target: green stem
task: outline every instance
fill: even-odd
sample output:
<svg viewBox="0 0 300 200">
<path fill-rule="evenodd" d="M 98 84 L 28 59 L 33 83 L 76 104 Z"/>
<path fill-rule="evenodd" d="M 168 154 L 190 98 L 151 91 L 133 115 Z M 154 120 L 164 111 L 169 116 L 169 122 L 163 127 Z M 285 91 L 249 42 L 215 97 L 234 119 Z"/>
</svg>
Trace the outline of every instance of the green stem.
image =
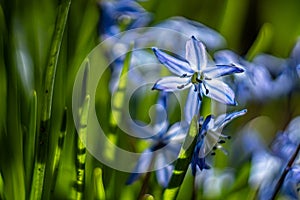
<svg viewBox="0 0 300 200">
<path fill-rule="evenodd" d="M 196 137 L 198 133 L 198 125 L 197 121 L 196 116 L 192 119 L 188 133 L 182 146 L 179 155 L 175 164 L 175 166 L 171 179 L 167 188 L 164 192 L 163 195 L 163 199 L 170 200 L 176 199 L 177 196 L 180 188 L 182 184 L 189 165 L 191 161 L 193 152 L 196 144 Z"/>
<path fill-rule="evenodd" d="M 139 194 L 137 199 L 142 200 L 144 195 L 146 194 L 149 184 L 149 182 L 151 175 L 151 171 L 149 171 L 148 173 L 147 171 L 145 178 L 144 178 L 142 186 Z"/>
<path fill-rule="evenodd" d="M 33 175 L 33 179 L 31 187 L 30 199 L 35 200 L 42 199 L 43 190 L 46 164 L 48 156 L 48 148 L 50 129 L 51 109 L 52 105 L 53 91 L 54 85 L 58 59 L 59 55 L 66 23 L 71 1 L 72 0 L 67 0 L 62 2 L 59 6 L 54 33 L 52 40 L 49 57 L 48 64 L 46 70 L 45 84 L 44 85 L 42 106 L 41 115 L 40 127 L 38 135 L 37 152 Z"/>
</svg>

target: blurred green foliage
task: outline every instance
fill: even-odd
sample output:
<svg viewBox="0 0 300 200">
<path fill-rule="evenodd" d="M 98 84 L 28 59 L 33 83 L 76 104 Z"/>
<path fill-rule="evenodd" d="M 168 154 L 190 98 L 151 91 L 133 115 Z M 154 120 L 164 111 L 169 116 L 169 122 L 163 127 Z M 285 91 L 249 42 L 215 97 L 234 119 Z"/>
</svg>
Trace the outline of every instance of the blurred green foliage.
<svg viewBox="0 0 300 200">
<path fill-rule="evenodd" d="M 55 0 L 0 0 L 0 126 L 0 199 L 28 199 L 31 188 L 32 168 L 32 158 L 37 152 L 30 151 L 36 144 L 34 139 L 30 140 L 35 129 L 39 130 L 39 126 L 32 128 L 35 124 L 33 120 L 40 121 L 45 77 L 45 71 L 49 57 L 50 50 L 58 9 L 61 1 Z M 259 35 L 260 30 L 267 24 L 271 33 L 260 41 L 265 46 L 256 48 L 251 52 L 252 56 L 261 52 L 270 53 L 280 57 L 287 57 L 300 33 L 300 0 L 195 0 L 150 0 L 141 3 L 149 12 L 153 13 L 153 25 L 171 16 L 183 16 L 200 22 L 218 31 L 225 36 L 229 48 L 245 56 Z M 67 112 L 66 133 L 62 150 L 58 173 L 55 185 L 43 199 L 74 199 L 76 195 L 76 168 L 75 161 L 77 136 L 71 112 L 73 83 L 78 69 L 90 51 L 100 42 L 98 34 L 99 9 L 96 0 L 72 0 L 71 5 L 59 55 L 53 95 L 52 114 L 50 121 L 49 148 L 48 159 L 53 161 L 60 136 L 60 130 L 66 106 Z M 85 199 L 116 199 L 133 199 L 138 195 L 142 182 L 137 182 L 131 186 L 124 186 L 128 174 L 114 170 L 102 165 L 87 152 L 85 167 Z M 229 128 L 239 128 L 248 121 L 260 115 L 270 116 L 275 123 L 274 131 L 282 129 L 293 116 L 289 116 L 285 110 L 290 102 L 295 109 L 293 115 L 300 114 L 300 109 L 296 106 L 299 98 L 299 93 L 297 98 L 277 100 L 265 106 L 255 104 L 248 106 L 249 114 L 244 118 L 233 123 Z M 198 199 L 239 199 L 245 196 L 256 196 L 247 183 L 250 166 L 250 162 L 240 166 L 225 155 L 217 155 L 215 159 L 216 166 L 220 169 L 224 169 L 228 166 L 237 167 L 235 170 L 236 180 L 232 187 L 222 191 L 219 195 L 209 198 L 199 189 Z M 108 127 L 109 115 L 108 110 L 110 99 L 108 88 L 109 71 L 107 72 L 98 88 L 102 95 L 97 95 L 96 107 L 99 112 L 99 120 Z M 156 184 L 155 178 L 151 175 L 150 180 L 152 184 L 147 191 L 159 200 L 163 189 Z M 188 197 L 190 193 L 189 188 L 193 181 L 189 171 L 178 197 Z M 52 178 L 51 169 L 46 169 L 45 180 L 51 182 Z M 139 113 L 148 113 L 144 104 L 139 104 Z M 263 135 L 267 140 L 270 135 Z M 284 107 L 279 112 L 278 107 Z M 144 199 L 153 199 L 149 196 Z M 283 116 L 288 121 L 282 120 Z M 102 194 L 105 189 L 106 195 Z"/>
</svg>

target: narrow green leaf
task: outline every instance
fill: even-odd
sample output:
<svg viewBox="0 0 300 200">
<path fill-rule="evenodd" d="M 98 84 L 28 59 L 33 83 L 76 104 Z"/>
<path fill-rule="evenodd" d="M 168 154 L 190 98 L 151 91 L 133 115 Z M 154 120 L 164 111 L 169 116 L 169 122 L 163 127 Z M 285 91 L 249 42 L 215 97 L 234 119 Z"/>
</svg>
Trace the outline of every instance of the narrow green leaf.
<svg viewBox="0 0 300 200">
<path fill-rule="evenodd" d="M 248 51 L 246 56 L 247 60 L 251 61 L 256 55 L 267 50 L 270 45 L 272 41 L 273 35 L 273 28 L 271 24 L 267 23 L 265 23 L 261 28 L 255 41 L 251 47 Z"/>
<path fill-rule="evenodd" d="M 82 199 L 84 199 L 85 178 L 85 174 L 86 154 L 86 146 L 85 148 L 87 133 L 88 114 L 90 103 L 90 97 L 91 96 L 87 95 L 83 104 L 79 111 L 80 119 L 80 126 L 78 132 L 77 146 L 76 167 L 76 173 L 77 177 L 76 184 L 76 198 L 77 200 Z"/>
<path fill-rule="evenodd" d="M 109 117 L 110 131 L 109 129 L 110 132 L 107 137 L 113 142 L 116 143 L 117 141 L 117 137 L 116 132 L 118 127 L 118 123 L 122 118 L 121 113 L 122 115 L 121 109 L 122 109 L 125 96 L 127 82 L 127 78 L 120 78 L 119 82 L 118 87 L 112 98 L 112 109 Z M 124 75 L 129 72 L 128 71 L 130 66 L 131 55 L 131 51 L 127 53 L 124 63 L 122 71 L 120 77 L 124 77 Z M 107 148 L 106 147 L 106 151 L 105 155 L 110 159 L 114 159 L 115 158 L 114 151 L 113 149 Z"/>
<path fill-rule="evenodd" d="M 0 199 L 5 199 L 4 194 L 4 185 L 3 178 L 1 172 L 0 173 Z"/>
<path fill-rule="evenodd" d="M 123 68 L 120 77 L 117 90 L 115 92 L 112 97 L 112 109 L 109 118 L 109 132 L 107 136 L 112 143 L 117 144 L 118 144 L 118 137 L 117 132 L 119 131 L 118 124 L 122 119 L 122 109 L 124 106 L 124 102 L 126 90 L 126 88 L 128 81 L 127 73 L 128 73 L 130 66 L 133 45 L 132 44 L 125 58 Z M 115 199 L 116 197 L 115 188 L 116 190 L 117 181 L 118 177 L 113 173 L 117 173 L 114 171 L 112 171 L 110 182 L 108 187 L 108 191 L 107 198 L 111 199 Z M 112 160 L 117 159 L 117 156 L 114 148 L 111 148 L 111 145 L 107 145 L 104 149 L 105 149 L 104 156 L 105 154 L 106 158 Z"/>
<path fill-rule="evenodd" d="M 177 159 L 175 165 L 171 179 L 167 188 L 164 192 L 163 195 L 163 199 L 170 200 L 176 199 L 177 196 L 182 183 L 183 183 L 184 178 L 188 169 L 188 167 L 191 161 L 196 142 L 196 138 L 198 131 L 198 125 L 197 121 L 196 116 L 192 119 L 188 133 L 182 146 Z"/>
<path fill-rule="evenodd" d="M 249 0 L 239 1 L 241 0 L 228 0 L 226 1 L 222 1 L 225 2 L 223 8 L 223 16 L 219 17 L 220 21 L 219 30 L 222 35 L 230 42 L 230 47 L 236 49 L 240 48 L 241 39 L 243 32 L 242 33 L 243 27 L 247 18 L 247 10 L 251 1 Z"/>
<path fill-rule="evenodd" d="M 112 112 L 110 116 L 110 122 L 111 126 L 116 127 L 118 123 L 122 120 L 122 114 L 121 109 L 123 108 L 125 96 L 127 81 L 128 83 L 128 77 L 126 76 L 128 72 L 130 67 L 130 64 L 132 52 L 131 49 L 133 48 L 131 47 L 125 58 L 123 67 L 119 81 L 117 91 L 113 94 L 112 105 Z"/>
<path fill-rule="evenodd" d="M 26 184 L 28 189 L 27 193 L 30 189 L 29 188 L 31 182 L 33 169 L 35 150 L 36 133 L 37 119 L 37 96 L 36 91 L 33 91 L 32 98 L 30 103 L 29 124 L 28 134 L 24 139 L 24 162 L 25 168 Z"/>
<path fill-rule="evenodd" d="M 102 174 L 102 169 L 100 168 L 96 168 L 95 167 L 93 176 L 94 180 L 94 198 L 97 200 L 105 200 L 105 190 L 103 185 Z"/>
<path fill-rule="evenodd" d="M 53 174 L 52 176 L 52 180 L 50 192 L 53 193 L 54 191 L 57 179 L 58 171 L 61 158 L 61 153 L 63 149 L 64 143 L 65 138 L 67 130 L 67 107 L 65 107 L 61 124 L 60 132 L 58 140 L 57 146 L 55 149 L 54 159 L 52 163 L 52 170 L 51 174 Z"/>
<path fill-rule="evenodd" d="M 60 48 L 62 43 L 63 35 L 65 28 L 69 10 L 70 6 L 71 0 L 64 0 L 59 6 L 56 21 L 54 33 L 52 40 L 47 68 L 46 67 L 45 81 L 43 93 L 41 116 L 40 127 L 38 137 L 37 153 L 36 158 L 33 175 L 33 179 L 31 187 L 30 199 L 38 200 L 42 198 L 44 182 L 46 163 L 48 156 L 48 149 L 49 137 L 50 123 L 53 92 L 54 85 L 58 59 L 60 52 Z"/>
</svg>

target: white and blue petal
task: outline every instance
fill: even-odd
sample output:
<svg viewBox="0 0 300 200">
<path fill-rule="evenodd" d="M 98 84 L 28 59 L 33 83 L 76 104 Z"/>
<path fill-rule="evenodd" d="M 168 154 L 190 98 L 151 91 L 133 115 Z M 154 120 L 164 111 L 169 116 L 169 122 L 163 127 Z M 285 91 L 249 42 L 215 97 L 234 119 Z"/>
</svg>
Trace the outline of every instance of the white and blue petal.
<svg viewBox="0 0 300 200">
<path fill-rule="evenodd" d="M 296 70 L 299 78 L 300 78 L 300 64 L 299 64 L 296 66 Z"/>
<path fill-rule="evenodd" d="M 202 71 L 205 75 L 206 77 L 213 78 L 217 78 L 222 76 L 229 75 L 235 73 L 241 73 L 245 70 L 239 67 L 234 66 L 236 65 L 217 65 L 214 67 L 209 67 L 205 69 Z"/>
<path fill-rule="evenodd" d="M 155 47 L 152 48 L 152 49 L 159 61 L 164 65 L 173 73 L 179 76 L 185 76 L 183 75 L 189 76 L 193 74 L 194 72 L 190 67 L 189 63 L 188 62 L 174 57 L 162 51 Z"/>
<path fill-rule="evenodd" d="M 195 71 L 199 72 L 201 70 L 206 68 L 207 62 L 207 54 L 206 49 L 203 43 L 199 41 L 193 36 L 192 36 L 190 40 L 187 41 L 186 46 L 186 58 L 190 64 L 192 69 Z"/>
<path fill-rule="evenodd" d="M 166 162 L 168 161 L 165 157 L 167 156 L 163 154 L 165 153 L 161 153 L 157 155 L 155 163 L 155 168 L 159 170 L 156 171 L 156 175 L 158 183 L 165 188 L 166 188 L 168 184 L 171 177 L 174 166 L 169 163 Z"/>
<path fill-rule="evenodd" d="M 126 182 L 126 184 L 131 184 L 138 179 L 141 175 L 143 173 L 147 172 L 147 170 L 148 170 L 152 160 L 154 154 L 148 149 L 146 149 L 141 155 L 136 166 L 135 167 L 133 171 L 129 177 Z"/>
<path fill-rule="evenodd" d="M 174 166 L 170 164 L 170 165 L 167 166 L 163 168 L 156 171 L 156 177 L 159 184 L 164 188 L 166 188 L 167 187 L 171 177 L 173 169 L 174 169 Z"/>
<path fill-rule="evenodd" d="M 156 82 L 152 89 L 166 91 L 164 92 L 169 92 L 181 90 L 187 88 L 191 86 L 193 84 L 190 82 L 190 78 L 186 77 L 181 77 L 169 76 L 161 79 Z"/>
<path fill-rule="evenodd" d="M 244 109 L 242 110 L 226 114 L 219 115 L 215 120 L 214 130 L 215 129 L 223 128 L 225 126 L 234 119 L 245 114 L 246 114 L 247 110 L 248 109 Z"/>
<path fill-rule="evenodd" d="M 202 91 L 205 91 L 204 94 L 205 95 L 221 103 L 223 103 L 229 105 L 237 105 L 237 103 L 235 100 L 235 95 L 231 88 L 228 85 L 221 81 L 216 79 L 211 79 L 213 80 L 206 80 L 202 85 Z"/>
<path fill-rule="evenodd" d="M 156 133 L 159 133 L 158 136 L 159 137 L 167 131 L 169 124 L 167 117 L 167 93 L 163 92 L 160 92 L 159 98 L 158 98 L 156 106 L 156 112 L 155 123 L 153 127 L 153 131 Z"/>
<path fill-rule="evenodd" d="M 199 111 L 201 104 L 200 98 L 198 96 L 198 92 L 196 91 L 194 91 L 194 87 L 191 87 L 189 91 L 188 96 L 186 100 L 185 111 L 184 109 L 185 118 L 185 122 L 186 120 L 189 124 L 191 122 L 192 118 L 196 115 L 198 116 Z"/>
<path fill-rule="evenodd" d="M 163 137 L 163 139 L 164 141 L 179 142 L 183 141 L 186 135 L 188 128 L 188 124 L 184 122 L 178 122 L 174 124 L 173 124 L 165 134 Z"/>
</svg>

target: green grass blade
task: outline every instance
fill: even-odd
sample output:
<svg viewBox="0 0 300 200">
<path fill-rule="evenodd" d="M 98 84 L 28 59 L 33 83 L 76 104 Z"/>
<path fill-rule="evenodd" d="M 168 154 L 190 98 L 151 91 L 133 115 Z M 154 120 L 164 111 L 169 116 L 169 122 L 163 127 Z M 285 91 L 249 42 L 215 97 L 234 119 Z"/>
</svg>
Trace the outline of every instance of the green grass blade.
<svg viewBox="0 0 300 200">
<path fill-rule="evenodd" d="M 164 192 L 163 195 L 163 199 L 167 200 L 171 200 L 176 199 L 177 196 L 182 183 L 183 183 L 184 178 L 188 169 L 188 167 L 191 161 L 196 142 L 196 138 L 198 131 L 198 126 L 196 117 L 195 116 L 191 122 L 189 130 L 184 142 L 182 146 L 178 157 L 176 161 L 172 176 L 167 188 Z"/>
<path fill-rule="evenodd" d="M 256 39 L 251 47 L 248 51 L 246 56 L 247 60 L 251 61 L 256 55 L 265 51 L 268 50 L 268 49 L 271 44 L 273 37 L 273 28 L 271 24 L 267 23 L 265 23 L 260 30 Z"/>
<path fill-rule="evenodd" d="M 34 160 L 35 150 L 36 133 L 37 111 L 37 96 L 36 91 L 33 91 L 32 98 L 30 104 L 29 123 L 28 134 L 24 139 L 23 146 L 24 144 L 24 161 L 26 181 L 27 188 L 27 192 L 30 192 L 30 187 L 29 187 L 32 180 L 32 176 Z"/>
<path fill-rule="evenodd" d="M 53 194 L 55 187 L 57 179 L 59 166 L 61 158 L 61 154 L 63 149 L 65 137 L 67 132 L 67 107 L 65 107 L 61 124 L 60 133 L 59 135 L 57 147 L 55 149 L 54 160 L 52 164 L 52 173 L 50 174 L 53 174 L 52 177 L 51 189 L 50 190 L 51 194 Z"/>
<path fill-rule="evenodd" d="M 125 96 L 127 81 L 128 81 L 127 76 L 125 79 L 124 77 L 128 72 L 129 71 L 131 56 L 132 52 L 130 50 L 126 55 L 126 56 L 121 74 L 119 81 L 118 87 L 112 98 L 112 109 L 109 117 L 110 131 L 109 135 L 108 133 L 108 138 L 113 142 L 117 143 L 117 137 L 116 133 L 118 128 L 118 124 L 122 119 L 122 113 L 121 111 L 123 107 Z M 115 157 L 114 153 L 114 149 L 108 148 L 106 148 L 106 152 L 105 155 L 110 159 L 114 159 Z"/>
<path fill-rule="evenodd" d="M 52 41 L 48 63 L 46 70 L 45 85 L 44 85 L 42 106 L 41 115 L 40 128 L 38 136 L 37 154 L 34 169 L 33 176 L 32 189 L 30 195 L 30 199 L 34 199 L 34 200 L 42 198 L 44 179 L 45 175 L 45 171 L 48 154 L 49 131 L 50 125 L 51 112 L 53 93 L 54 84 L 58 59 L 62 42 L 63 35 L 65 28 L 71 1 L 67 0 L 60 4 L 59 7 L 54 33 Z"/>
<path fill-rule="evenodd" d="M 86 148 L 85 146 L 86 142 L 87 132 L 88 114 L 90 102 L 90 97 L 91 96 L 87 95 L 83 104 L 79 111 L 80 113 L 80 127 L 78 131 L 78 135 L 79 135 L 77 142 L 77 146 L 76 167 L 77 176 L 76 185 L 76 198 L 77 200 L 82 199 L 84 199 L 85 178 L 85 173 L 86 153 Z"/>
<path fill-rule="evenodd" d="M 0 173 L 0 199 L 5 199 L 4 192 L 4 185 L 3 178 L 1 172 Z"/>
<path fill-rule="evenodd" d="M 90 69 L 90 64 L 89 60 L 86 60 L 85 69 L 83 78 L 82 83 L 83 81 L 81 92 L 81 106 L 78 111 L 79 113 L 79 125 L 77 141 L 76 164 L 76 199 L 83 199 L 84 195 L 85 183 L 85 178 L 86 156 L 86 146 L 85 148 L 87 133 L 88 114 L 90 102 L 90 97 L 87 90 L 88 88 L 89 73 Z"/>
<path fill-rule="evenodd" d="M 109 132 L 107 136 L 112 143 L 117 144 L 118 144 L 119 141 L 118 134 L 117 134 L 119 130 L 118 125 L 121 121 L 122 119 L 122 108 L 124 107 L 124 103 L 127 83 L 128 83 L 128 79 L 127 74 L 129 70 L 130 66 L 133 45 L 131 45 L 130 49 L 126 55 L 122 71 L 120 77 L 117 90 L 115 92 L 112 97 L 112 109 L 109 118 Z M 108 199 L 113 199 L 117 198 L 115 191 L 116 189 L 116 185 L 118 185 L 120 190 L 122 189 L 120 185 L 117 184 L 118 180 L 116 179 L 120 178 L 116 176 L 115 171 L 112 171 L 112 174 L 108 175 L 111 177 L 107 191 L 109 191 L 107 193 Z M 117 159 L 118 155 L 116 155 L 115 150 L 111 145 L 107 145 L 104 149 L 105 149 L 105 153 L 103 154 L 107 157 L 105 158 L 112 160 Z"/>
<path fill-rule="evenodd" d="M 103 184 L 102 176 L 102 172 L 101 168 L 96 168 L 95 167 L 93 176 L 94 178 L 94 199 L 99 200 L 105 200 L 105 190 Z"/>
</svg>

